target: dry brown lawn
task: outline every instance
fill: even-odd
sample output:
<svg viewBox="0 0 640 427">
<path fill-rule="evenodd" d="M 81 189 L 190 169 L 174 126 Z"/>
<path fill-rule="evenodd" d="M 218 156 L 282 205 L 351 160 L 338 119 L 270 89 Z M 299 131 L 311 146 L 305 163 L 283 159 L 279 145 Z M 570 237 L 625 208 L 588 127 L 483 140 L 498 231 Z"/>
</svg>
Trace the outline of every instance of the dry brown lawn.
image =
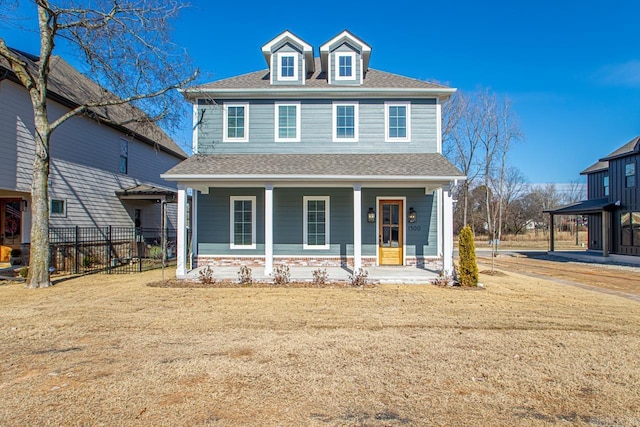
<svg viewBox="0 0 640 427">
<path fill-rule="evenodd" d="M 485 290 L 465 290 L 424 286 L 382 285 L 366 289 L 271 289 L 267 288 L 197 289 L 147 287 L 146 283 L 159 280 L 160 271 L 124 276 L 96 275 L 62 282 L 46 290 L 26 290 L 19 284 L 0 285 L 0 394 L 0 426 L 67 425 L 184 425 L 375 426 L 416 425 L 549 425 L 640 426 L 640 303 L 628 299 L 518 275 L 482 276 Z"/>
</svg>

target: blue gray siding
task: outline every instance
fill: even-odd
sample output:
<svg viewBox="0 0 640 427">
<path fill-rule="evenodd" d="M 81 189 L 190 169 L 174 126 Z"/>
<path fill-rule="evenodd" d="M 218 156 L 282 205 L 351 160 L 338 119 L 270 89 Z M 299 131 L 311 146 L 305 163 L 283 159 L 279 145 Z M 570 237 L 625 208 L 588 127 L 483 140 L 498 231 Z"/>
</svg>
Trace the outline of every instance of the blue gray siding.
<svg viewBox="0 0 640 427">
<path fill-rule="evenodd" d="M 274 188 L 274 256 L 353 256 L 353 188 L 332 188 L 328 189 L 314 188 Z M 198 255 L 264 255 L 264 188 L 245 189 L 219 188 L 210 188 L 210 194 L 198 194 Z M 376 209 L 376 197 L 406 197 L 406 213 L 412 206 L 419 215 L 415 224 L 406 224 L 405 244 L 407 257 L 437 256 L 437 231 L 436 198 L 431 194 L 425 195 L 423 189 L 362 189 L 362 256 L 376 256 L 378 233 L 375 223 L 367 223 L 367 213 L 370 206 Z M 303 196 L 330 196 L 330 248 L 326 250 L 303 249 Z M 229 201 L 231 196 L 256 196 L 256 250 L 230 249 L 230 210 Z"/>
<path fill-rule="evenodd" d="M 212 188 L 209 194 L 198 194 L 198 253 L 202 255 L 264 255 L 264 188 Z M 230 249 L 230 196 L 256 196 L 256 202 L 256 249 Z"/>
<path fill-rule="evenodd" d="M 215 153 L 407 153 L 425 153 L 437 151 L 437 111 L 435 99 L 419 100 L 411 100 L 411 142 L 385 142 L 385 115 L 384 102 L 394 100 L 375 99 L 371 100 L 359 100 L 359 142 L 332 142 L 333 109 L 331 100 L 301 100 L 301 142 L 275 142 L 274 100 L 258 100 L 250 101 L 249 110 L 249 142 L 223 142 L 223 104 L 229 100 L 216 100 L 214 105 L 210 101 L 200 100 L 198 104 L 198 117 L 203 117 L 202 121 L 198 127 L 198 154 Z M 277 102 L 287 102 L 286 98 Z"/>
<path fill-rule="evenodd" d="M 329 57 L 330 70 L 331 76 L 329 80 L 333 85 L 354 85 L 359 86 L 362 82 L 361 77 L 361 53 L 351 45 L 345 42 L 343 42 L 335 48 L 331 48 L 331 51 Z M 351 80 L 336 80 L 335 77 L 338 64 L 337 57 L 340 53 L 355 53 L 355 63 L 352 65 L 355 79 Z"/>
</svg>

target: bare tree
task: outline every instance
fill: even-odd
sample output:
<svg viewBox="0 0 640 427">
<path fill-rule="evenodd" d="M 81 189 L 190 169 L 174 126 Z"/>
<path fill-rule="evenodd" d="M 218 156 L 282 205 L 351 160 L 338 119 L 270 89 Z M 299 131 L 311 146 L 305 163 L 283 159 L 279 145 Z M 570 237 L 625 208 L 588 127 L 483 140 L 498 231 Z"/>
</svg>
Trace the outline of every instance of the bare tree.
<svg viewBox="0 0 640 427">
<path fill-rule="evenodd" d="M 460 195 L 462 199 L 462 227 L 468 224 L 470 192 L 474 185 L 474 181 L 481 170 L 477 157 L 477 152 L 479 141 L 479 106 L 473 102 L 474 98 L 458 90 L 443 107 L 443 148 L 445 156 L 451 160 L 463 173 L 467 178 L 461 185 Z"/>
<path fill-rule="evenodd" d="M 39 59 L 34 62 L 27 61 L 21 53 L 8 47 L 4 40 L 0 38 L 0 57 L 4 58 L 21 83 L 28 90 L 34 114 L 35 137 L 34 173 L 31 190 L 32 217 L 30 263 L 27 286 L 31 288 L 48 287 L 50 283 L 48 268 L 50 262 L 48 232 L 49 205 L 48 200 L 48 182 L 50 162 L 50 138 L 52 133 L 66 121 L 78 115 L 86 115 L 100 121 L 121 124 L 136 122 L 142 126 L 148 122 L 172 118 L 178 95 L 174 89 L 182 87 L 197 78 L 197 70 L 192 69 L 185 53 L 170 41 L 170 22 L 184 6 L 176 0 L 107 0 L 88 2 L 80 0 L 30 0 L 30 4 L 37 16 L 37 28 L 40 38 Z M 71 109 L 61 116 L 51 121 L 47 109 L 50 64 L 58 41 L 73 50 L 87 65 L 89 73 L 107 90 L 92 94 L 89 100 Z M 147 114 L 136 114 L 137 109 L 131 109 L 132 114 L 124 120 L 110 114 L 110 107 L 124 104 L 142 108 Z"/>
</svg>

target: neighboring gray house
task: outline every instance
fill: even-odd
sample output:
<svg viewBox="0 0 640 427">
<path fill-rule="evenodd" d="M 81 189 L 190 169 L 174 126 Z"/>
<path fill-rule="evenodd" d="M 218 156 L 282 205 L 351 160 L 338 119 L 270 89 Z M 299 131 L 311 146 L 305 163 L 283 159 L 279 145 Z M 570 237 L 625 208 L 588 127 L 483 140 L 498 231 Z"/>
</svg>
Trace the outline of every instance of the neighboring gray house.
<svg viewBox="0 0 640 427">
<path fill-rule="evenodd" d="M 100 122 L 98 117 L 108 115 L 117 120 L 143 115 L 140 110 L 124 105 L 93 111 L 95 119 L 88 116 L 78 116 L 67 121 L 52 134 L 49 191 L 51 213 L 50 227 L 93 226 L 122 226 L 161 227 L 161 201 L 174 201 L 176 195 L 175 184 L 160 178 L 160 173 L 186 159 L 187 155 L 156 124 L 118 126 Z M 30 240 L 30 190 L 32 178 L 34 147 L 34 118 L 28 94 L 4 60 L 0 58 L 0 245 L 10 248 L 26 247 Z M 49 117 L 54 118 L 75 107 L 89 96 L 105 89 L 80 73 L 59 57 L 55 56 L 51 59 L 48 99 Z M 26 62 L 36 65 L 39 58 L 19 52 Z M 175 223 L 175 204 L 168 211 L 169 227 Z"/>
<path fill-rule="evenodd" d="M 372 48 L 346 30 L 320 47 L 320 57 L 315 59 L 313 47 L 287 30 L 261 48 L 269 68 L 184 90 L 184 97 L 194 104 L 194 155 L 161 176 L 178 184 L 178 277 L 184 277 L 189 267 L 208 265 L 263 266 L 268 275 L 276 264 L 361 267 L 377 265 L 424 266 L 451 272 L 453 244 L 451 186 L 464 175 L 442 156 L 441 103 L 449 98 L 455 89 L 368 68 Z M 192 246 L 193 263 L 187 257 L 187 188 L 193 189 Z"/>
</svg>

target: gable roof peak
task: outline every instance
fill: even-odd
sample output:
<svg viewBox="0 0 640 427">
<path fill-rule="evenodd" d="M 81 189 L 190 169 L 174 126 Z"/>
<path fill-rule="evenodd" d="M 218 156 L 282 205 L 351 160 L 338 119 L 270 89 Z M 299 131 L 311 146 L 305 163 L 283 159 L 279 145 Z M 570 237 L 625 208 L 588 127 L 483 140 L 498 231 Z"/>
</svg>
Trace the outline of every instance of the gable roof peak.
<svg viewBox="0 0 640 427">
<path fill-rule="evenodd" d="M 271 67 L 271 57 L 274 52 L 274 48 L 286 42 L 290 42 L 298 46 L 302 51 L 307 64 L 307 70 L 311 72 L 315 72 L 314 65 L 314 60 L 313 47 L 302 39 L 288 30 L 287 29 L 261 47 L 269 70 Z"/>
<path fill-rule="evenodd" d="M 366 72 L 368 68 L 371 51 L 371 48 L 368 44 L 345 29 L 340 33 L 325 43 L 320 47 L 321 65 L 323 71 L 328 71 L 328 59 L 331 48 L 341 42 L 348 42 L 361 51 L 363 63 L 363 71 Z"/>
<path fill-rule="evenodd" d="M 640 136 L 636 136 L 630 141 L 625 144 L 607 156 L 598 160 L 602 161 L 607 161 L 626 156 L 632 154 L 637 153 L 640 149 Z"/>
</svg>

